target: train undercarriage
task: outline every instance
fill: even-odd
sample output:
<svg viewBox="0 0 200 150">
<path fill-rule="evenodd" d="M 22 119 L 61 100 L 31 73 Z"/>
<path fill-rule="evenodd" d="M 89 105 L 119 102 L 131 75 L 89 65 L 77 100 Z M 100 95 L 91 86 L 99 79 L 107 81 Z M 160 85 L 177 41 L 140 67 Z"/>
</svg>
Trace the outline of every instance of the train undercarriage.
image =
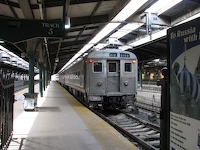
<svg viewBox="0 0 200 150">
<path fill-rule="evenodd" d="M 134 101 L 136 100 L 135 95 L 131 95 L 115 96 L 102 96 L 98 95 L 94 96 L 89 96 L 85 93 L 83 93 L 79 91 L 74 89 L 67 86 L 63 86 L 73 95 L 82 103 L 88 107 L 94 109 L 112 110 L 117 109 L 123 109 L 127 108 L 128 105 L 133 105 Z"/>
</svg>

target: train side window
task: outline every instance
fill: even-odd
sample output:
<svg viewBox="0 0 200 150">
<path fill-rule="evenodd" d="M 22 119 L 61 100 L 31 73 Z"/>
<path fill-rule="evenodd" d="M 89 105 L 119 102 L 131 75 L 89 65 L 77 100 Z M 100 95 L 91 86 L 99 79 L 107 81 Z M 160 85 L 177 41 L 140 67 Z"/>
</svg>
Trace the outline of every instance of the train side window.
<svg viewBox="0 0 200 150">
<path fill-rule="evenodd" d="M 131 68 L 131 63 L 125 63 L 125 67 L 123 68 L 125 68 L 125 72 L 131 72 L 132 71 Z"/>
<path fill-rule="evenodd" d="M 102 63 L 100 62 L 94 62 L 94 72 L 102 72 Z"/>
<path fill-rule="evenodd" d="M 109 63 L 109 72 L 116 72 L 116 63 Z"/>
</svg>

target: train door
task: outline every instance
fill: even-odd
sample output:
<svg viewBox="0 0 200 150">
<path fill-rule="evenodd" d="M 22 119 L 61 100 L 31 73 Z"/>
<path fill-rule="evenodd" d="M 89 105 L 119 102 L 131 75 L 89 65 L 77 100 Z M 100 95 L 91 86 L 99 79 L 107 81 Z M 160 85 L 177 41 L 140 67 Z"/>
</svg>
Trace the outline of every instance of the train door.
<svg viewBox="0 0 200 150">
<path fill-rule="evenodd" d="M 120 92 L 120 61 L 114 60 L 108 60 L 107 63 L 107 90 L 108 94 L 110 92 Z"/>
</svg>

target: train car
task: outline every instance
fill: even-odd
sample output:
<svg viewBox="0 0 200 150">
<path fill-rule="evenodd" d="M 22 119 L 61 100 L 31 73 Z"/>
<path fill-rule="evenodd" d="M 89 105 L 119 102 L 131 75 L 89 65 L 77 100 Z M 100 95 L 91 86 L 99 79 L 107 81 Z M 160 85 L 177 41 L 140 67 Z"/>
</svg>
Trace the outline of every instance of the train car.
<svg viewBox="0 0 200 150">
<path fill-rule="evenodd" d="M 0 51 L 0 61 L 6 63 L 6 64 L 10 64 L 10 55 L 3 51 Z"/>
<path fill-rule="evenodd" d="M 136 55 L 132 53 L 127 51 L 123 51 L 117 48 L 107 48 L 98 51 L 94 50 L 84 57 L 79 59 L 79 60 L 70 66 L 64 69 L 59 75 L 59 81 L 61 85 L 62 85 L 74 95 L 90 107 L 96 107 L 100 106 L 106 109 L 110 109 L 125 108 L 128 101 L 134 101 L 136 97 L 137 87 L 137 59 Z"/>
<path fill-rule="evenodd" d="M 15 57 L 11 57 L 10 61 L 11 65 L 16 66 L 18 65 L 18 59 Z"/>
</svg>

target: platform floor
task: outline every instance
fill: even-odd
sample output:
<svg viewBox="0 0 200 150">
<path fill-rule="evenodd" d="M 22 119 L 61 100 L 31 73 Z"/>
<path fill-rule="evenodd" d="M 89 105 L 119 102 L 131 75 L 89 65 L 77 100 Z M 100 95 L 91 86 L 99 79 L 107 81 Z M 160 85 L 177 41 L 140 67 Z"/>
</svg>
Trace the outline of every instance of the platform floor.
<svg viewBox="0 0 200 150">
<path fill-rule="evenodd" d="M 84 106 L 80 103 L 72 96 L 62 87 L 56 82 L 51 82 L 44 93 L 44 97 L 38 97 L 38 111 L 24 111 L 22 102 L 23 98 L 23 93 L 27 92 L 27 89 L 16 93 L 15 98 L 17 100 L 14 105 L 14 125 L 13 138 L 8 148 L 8 150 L 73 150 L 136 150 L 137 148 L 123 136 L 117 131 L 107 123 Z M 38 92 L 38 85 L 36 85 L 35 92 Z"/>
</svg>

